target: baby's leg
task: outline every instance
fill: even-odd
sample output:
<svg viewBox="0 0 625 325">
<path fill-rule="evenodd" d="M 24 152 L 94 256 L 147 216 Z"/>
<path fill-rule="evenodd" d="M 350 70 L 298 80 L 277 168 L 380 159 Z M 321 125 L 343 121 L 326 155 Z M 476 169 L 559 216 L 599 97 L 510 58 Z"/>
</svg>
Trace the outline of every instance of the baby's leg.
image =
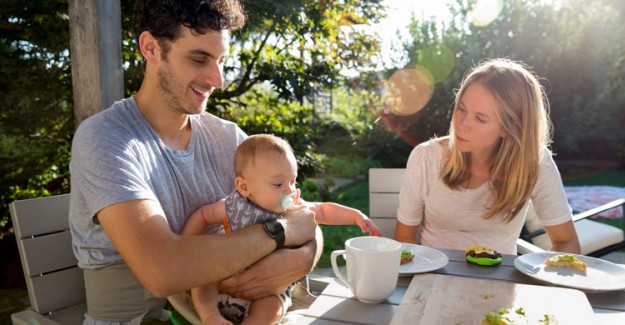
<svg viewBox="0 0 625 325">
<path fill-rule="evenodd" d="M 277 324 L 283 316 L 282 303 L 276 295 L 266 297 L 253 301 L 250 305 L 247 316 L 241 325 L 268 324 Z"/>
<path fill-rule="evenodd" d="M 203 324 L 233 325 L 231 322 L 222 317 L 218 308 L 218 290 L 215 284 L 208 285 L 191 289 L 193 304 Z"/>
</svg>

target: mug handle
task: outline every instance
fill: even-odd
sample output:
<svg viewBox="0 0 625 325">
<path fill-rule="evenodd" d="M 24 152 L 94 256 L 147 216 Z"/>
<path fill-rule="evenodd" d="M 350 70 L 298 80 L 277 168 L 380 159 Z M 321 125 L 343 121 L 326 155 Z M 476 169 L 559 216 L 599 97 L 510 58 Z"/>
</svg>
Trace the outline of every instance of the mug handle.
<svg viewBox="0 0 625 325">
<path fill-rule="evenodd" d="M 348 282 L 346 276 L 340 271 L 338 267 L 337 260 L 336 260 L 338 256 L 343 256 L 344 260 L 345 258 L 345 250 L 338 250 L 331 252 L 331 254 L 330 259 L 332 267 L 334 273 L 338 278 L 340 280 L 344 283 L 349 287 L 351 288 L 351 286 Z"/>
</svg>

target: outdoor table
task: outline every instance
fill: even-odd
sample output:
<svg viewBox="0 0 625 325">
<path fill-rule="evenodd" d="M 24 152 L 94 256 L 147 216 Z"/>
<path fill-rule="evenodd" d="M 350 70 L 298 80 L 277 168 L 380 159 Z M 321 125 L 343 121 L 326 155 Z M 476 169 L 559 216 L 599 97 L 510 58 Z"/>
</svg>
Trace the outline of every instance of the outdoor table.
<svg viewBox="0 0 625 325">
<path fill-rule="evenodd" d="M 350 290 L 339 282 L 332 279 L 329 284 L 309 308 L 300 312 L 302 315 L 296 324 L 318 324 L 322 325 L 349 324 L 389 324 L 403 299 L 413 277 L 399 277 L 396 290 L 385 302 L 377 304 L 366 304 L 355 299 Z M 465 251 L 446 249 L 437 249 L 448 256 L 449 262 L 445 267 L 428 273 L 466 278 L 500 281 L 511 283 L 545 286 L 549 285 L 526 275 L 516 269 L 514 262 L 516 255 L 504 255 L 502 264 L 495 267 L 484 267 L 465 262 Z M 625 324 L 625 290 L 615 291 L 584 293 L 594 311 L 593 318 L 593 323 L 600 324 Z"/>
</svg>

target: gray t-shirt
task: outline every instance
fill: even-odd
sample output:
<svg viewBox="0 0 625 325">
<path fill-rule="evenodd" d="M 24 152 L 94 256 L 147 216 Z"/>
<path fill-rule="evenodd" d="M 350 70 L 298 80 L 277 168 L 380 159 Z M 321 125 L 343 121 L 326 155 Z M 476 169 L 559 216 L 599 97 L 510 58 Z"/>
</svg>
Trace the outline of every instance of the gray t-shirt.
<svg viewBox="0 0 625 325">
<path fill-rule="evenodd" d="M 73 249 L 81 268 L 97 268 L 121 261 L 121 257 L 94 216 L 102 209 L 113 204 L 130 200 L 145 199 L 159 202 L 173 231 L 179 233 L 190 214 L 204 204 L 211 204 L 226 196 L 234 190 L 234 176 L 233 158 L 236 147 L 247 135 L 235 124 L 206 113 L 190 116 L 192 135 L 187 149 L 175 151 L 167 148 L 137 108 L 134 96 L 117 102 L 113 106 L 86 119 L 76 131 L 72 146 L 72 159 L 70 163 L 71 181 L 70 228 L 73 240 Z M 220 226 L 214 226 L 209 232 L 220 231 Z"/>
</svg>

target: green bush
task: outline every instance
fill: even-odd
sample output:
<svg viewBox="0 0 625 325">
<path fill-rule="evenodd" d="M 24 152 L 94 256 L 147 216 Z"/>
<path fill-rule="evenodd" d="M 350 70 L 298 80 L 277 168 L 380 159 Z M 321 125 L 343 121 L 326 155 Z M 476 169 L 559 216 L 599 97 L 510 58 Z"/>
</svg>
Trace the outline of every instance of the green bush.
<svg viewBox="0 0 625 325">
<path fill-rule="evenodd" d="M 327 268 L 331 266 L 329 257 L 332 251 L 344 249 L 344 242 L 348 239 L 364 235 L 357 226 L 347 225 L 336 226 L 330 225 L 319 225 L 323 232 L 324 242 L 324 248 L 323 253 L 316 267 L 321 268 Z M 368 186 L 368 180 L 358 180 L 353 183 L 338 189 L 332 192 L 333 201 L 359 210 L 368 216 L 369 211 Z M 344 260 L 338 259 L 338 265 L 344 265 Z"/>
</svg>

